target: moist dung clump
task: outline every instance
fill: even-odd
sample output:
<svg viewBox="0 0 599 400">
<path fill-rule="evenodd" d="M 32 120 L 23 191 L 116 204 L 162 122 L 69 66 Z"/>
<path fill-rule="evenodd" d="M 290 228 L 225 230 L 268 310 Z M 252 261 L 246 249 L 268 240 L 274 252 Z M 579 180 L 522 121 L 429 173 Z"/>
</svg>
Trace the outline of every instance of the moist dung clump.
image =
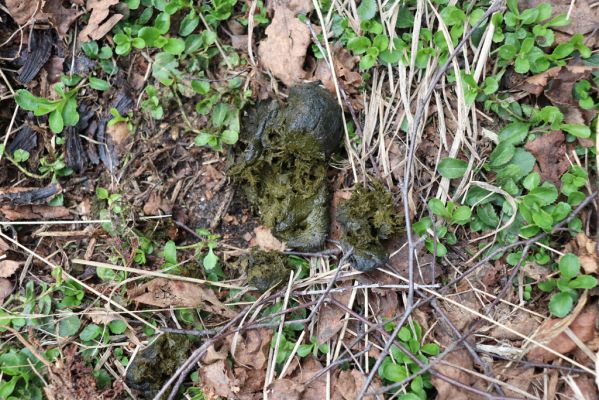
<svg viewBox="0 0 599 400">
<path fill-rule="evenodd" d="M 241 186 L 249 200 L 258 210 L 263 224 L 270 228 L 276 237 L 286 242 L 289 247 L 304 250 L 315 250 L 321 248 L 328 233 L 329 225 L 328 207 L 330 195 L 326 179 L 329 156 L 338 148 L 342 133 L 341 110 L 334 98 L 325 90 L 313 83 L 292 88 L 286 106 L 281 106 L 275 101 L 261 104 L 250 112 L 244 123 L 240 141 L 246 146 L 244 151 L 230 171 Z"/>
<path fill-rule="evenodd" d="M 266 251 L 253 248 L 250 253 L 240 260 L 240 267 L 247 272 L 248 283 L 263 292 L 275 285 L 288 279 L 291 267 L 286 256 L 276 251 Z"/>
<path fill-rule="evenodd" d="M 341 241 L 345 251 L 353 250 L 349 260 L 353 267 L 361 271 L 369 271 L 384 266 L 388 259 L 388 255 L 383 246 L 382 242 L 396 233 L 401 223 L 401 216 L 394 211 L 391 194 L 378 183 L 371 189 L 360 187 L 355 190 L 349 199 L 342 202 L 337 209 L 336 219 L 343 231 L 343 235 Z"/>
<path fill-rule="evenodd" d="M 187 336 L 167 333 L 159 337 L 149 346 L 137 354 L 128 368 L 125 381 L 130 388 L 136 391 L 141 398 L 151 398 L 155 396 L 163 385 L 172 375 L 177 369 L 181 365 L 186 361 L 192 342 Z"/>
</svg>

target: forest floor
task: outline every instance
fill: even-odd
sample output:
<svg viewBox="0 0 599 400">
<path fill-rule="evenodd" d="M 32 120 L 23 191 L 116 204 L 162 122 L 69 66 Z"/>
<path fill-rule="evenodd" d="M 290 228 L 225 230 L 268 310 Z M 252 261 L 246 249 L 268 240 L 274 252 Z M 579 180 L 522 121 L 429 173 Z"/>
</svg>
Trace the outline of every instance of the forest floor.
<svg viewBox="0 0 599 400">
<path fill-rule="evenodd" d="M 507 1 L 243 0 L 68 0 L 0 1 L 0 399 L 358 399 L 599 399 L 598 251 L 599 1 Z M 315 117 L 335 140 L 334 152 L 322 151 L 287 140 L 288 120 L 301 115 Z M 288 229 L 298 229 L 319 245 L 306 248 L 296 244 Z M 294 101 L 296 87 L 318 91 L 318 100 Z M 321 99 L 333 111 L 331 118 L 318 114 Z M 269 119 L 264 104 L 287 118 Z M 267 127 L 257 143 L 250 141 L 261 125 Z M 256 271 L 259 260 L 273 272 Z M 314 183 L 325 195 L 311 193 Z M 310 233 L 316 225 L 324 236 Z"/>
</svg>

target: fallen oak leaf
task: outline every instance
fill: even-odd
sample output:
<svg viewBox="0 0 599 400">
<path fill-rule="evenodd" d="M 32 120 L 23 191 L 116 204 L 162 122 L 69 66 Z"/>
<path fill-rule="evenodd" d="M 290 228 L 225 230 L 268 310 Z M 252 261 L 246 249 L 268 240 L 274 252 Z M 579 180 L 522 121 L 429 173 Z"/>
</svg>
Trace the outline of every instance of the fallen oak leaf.
<svg viewBox="0 0 599 400">
<path fill-rule="evenodd" d="M 0 305 L 3 303 L 4 299 L 8 297 L 13 291 L 13 286 L 11 282 L 7 279 L 5 278 L 0 278 Z"/>
<path fill-rule="evenodd" d="M 539 335 L 535 338 L 538 342 L 546 344 L 550 348 L 561 354 L 565 355 L 576 349 L 577 345 L 564 331 L 555 337 L 553 327 L 563 320 L 559 318 L 553 318 L 545 321 L 539 329 Z M 588 307 L 575 318 L 569 326 L 570 330 L 584 343 L 594 338 L 596 334 L 595 329 L 595 323 L 598 313 L 595 307 Z M 534 347 L 528 354 L 528 360 L 534 362 L 547 363 L 557 358 L 558 356 L 540 347 Z"/>
<path fill-rule="evenodd" d="M 541 73 L 529 77 L 522 82 L 516 89 L 520 89 L 536 96 L 539 96 L 545 89 L 552 78 L 556 78 L 560 75 L 569 80 L 574 80 L 585 79 L 584 76 L 588 77 L 593 70 L 598 68 L 597 67 L 574 65 L 568 65 L 570 66 L 554 67 L 549 69 Z"/>
<path fill-rule="evenodd" d="M 26 220 L 36 220 L 43 219 L 47 220 L 58 219 L 63 219 L 71 216 L 68 209 L 62 206 L 32 205 L 25 205 L 23 206 L 0 206 L 0 214 L 9 221 Z"/>
<path fill-rule="evenodd" d="M 303 399 L 303 393 L 305 389 L 303 385 L 298 383 L 295 380 L 283 378 L 285 379 L 278 379 L 271 383 L 268 388 L 270 392 L 270 398 L 284 400 L 298 400 Z"/>
<path fill-rule="evenodd" d="M 206 365 L 204 365 L 199 369 L 201 386 L 202 390 L 207 396 L 207 398 L 217 398 L 214 396 L 220 396 L 224 398 L 236 398 L 235 393 L 240 391 L 238 380 L 234 377 L 233 377 L 224 360 L 217 360 L 216 362 Z"/>
<path fill-rule="evenodd" d="M 306 77 L 306 72 L 303 68 L 307 52 L 308 47 L 311 41 L 309 28 L 297 19 L 294 12 L 280 3 L 275 3 L 274 8 L 274 16 L 270 25 L 267 27 L 265 32 L 267 37 L 260 42 L 258 48 L 258 53 L 261 64 L 288 87 L 292 86 Z"/>
<path fill-rule="evenodd" d="M 256 370 L 262 369 L 267 364 L 270 343 L 274 332 L 270 329 L 260 329 L 256 330 L 251 330 L 242 335 L 237 335 L 237 341 L 233 349 L 233 341 L 235 336 L 232 335 L 227 338 L 227 342 L 229 343 L 234 360 L 239 364 L 248 368 L 252 368 Z"/>
<path fill-rule="evenodd" d="M 124 16 L 120 14 L 115 14 L 106 20 L 109 14 L 109 8 L 114 5 L 118 4 L 120 0 L 87 0 L 86 9 L 91 12 L 91 14 L 87 25 L 79 34 L 79 41 L 86 42 L 92 40 L 98 40 L 105 36 Z"/>
<path fill-rule="evenodd" d="M 525 144 L 525 149 L 530 151 L 535 157 L 537 161 L 540 170 L 540 174 L 543 181 L 549 180 L 557 186 L 561 186 L 560 178 L 568 169 L 570 164 L 566 155 L 567 150 L 566 146 L 565 135 L 560 131 L 554 131 L 550 133 L 540 135 L 532 141 Z"/>
<path fill-rule="evenodd" d="M 127 292 L 128 297 L 135 302 L 158 307 L 168 307 L 172 306 L 191 307 L 191 308 L 200 307 L 205 310 L 229 318 L 236 316 L 235 312 L 226 306 L 217 298 L 212 289 L 205 288 L 198 284 L 161 278 L 156 278 L 137 288 L 132 289 Z"/>
<path fill-rule="evenodd" d="M 10 15 L 17 24 L 23 25 L 32 20 L 39 22 L 47 21 L 47 16 L 41 10 L 40 4 L 38 1 L 6 0 L 6 7 L 8 10 Z"/>
<path fill-rule="evenodd" d="M 0 278 L 7 278 L 12 276 L 18 269 L 22 264 L 22 262 L 20 262 L 12 260 L 2 260 L 4 261 L 0 261 Z"/>
<path fill-rule="evenodd" d="M 342 371 L 340 372 L 333 391 L 332 400 L 354 400 L 358 398 L 358 395 L 366 380 L 364 374 L 357 370 L 353 369 L 352 370 Z M 380 382 L 377 377 L 370 385 L 370 390 L 374 391 L 380 388 Z M 365 396 L 364 400 L 374 400 L 376 396 Z"/>
<path fill-rule="evenodd" d="M 60 38 L 64 38 L 67 34 L 70 27 L 78 18 L 83 12 L 70 8 L 68 9 L 63 6 L 63 0 L 46 0 L 42 7 L 43 12 L 47 15 L 50 23 L 55 29 Z"/>
</svg>

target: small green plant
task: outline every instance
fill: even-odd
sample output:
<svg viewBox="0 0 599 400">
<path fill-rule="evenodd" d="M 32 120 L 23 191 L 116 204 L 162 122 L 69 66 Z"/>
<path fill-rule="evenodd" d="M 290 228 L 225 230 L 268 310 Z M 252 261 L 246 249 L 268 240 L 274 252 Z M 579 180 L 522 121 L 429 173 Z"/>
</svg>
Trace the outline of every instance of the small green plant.
<svg viewBox="0 0 599 400">
<path fill-rule="evenodd" d="M 326 355 L 329 351 L 329 346 L 327 343 L 319 344 L 316 336 L 312 336 L 309 343 L 300 345 L 297 350 L 298 356 L 303 358 L 311 354 L 316 358 L 319 352 Z"/>
<path fill-rule="evenodd" d="M 145 91 L 148 98 L 141 103 L 142 109 L 150 114 L 152 118 L 159 120 L 163 118 L 164 112 L 163 107 L 161 106 L 157 88 L 153 86 L 146 86 Z"/>
<path fill-rule="evenodd" d="M 20 107 L 26 110 L 33 112 L 35 116 L 49 115 L 48 119 L 49 127 L 53 133 L 61 133 L 65 126 L 75 126 L 79 120 L 79 115 L 77 111 L 77 101 L 76 96 L 79 88 L 78 86 L 70 90 L 66 90 L 67 86 L 73 86 L 79 84 L 82 78 L 74 76 L 70 78 L 63 77 L 62 81 L 54 85 L 54 91 L 58 94 L 60 98 L 56 100 L 51 100 L 44 98 L 35 96 L 26 89 L 21 89 L 17 90 L 15 100 Z M 73 85 L 66 85 L 70 83 Z"/>
<path fill-rule="evenodd" d="M 592 276 L 580 273 L 580 262 L 578 257 L 572 253 L 568 253 L 561 257 L 558 264 L 559 278 L 555 279 L 549 279 L 538 284 L 538 288 L 544 292 L 551 292 L 557 289 L 558 293 L 552 295 L 549 304 L 549 309 L 552 315 L 562 318 L 569 314 L 579 296 L 579 289 L 591 289 L 597 286 L 597 279 Z"/>
<path fill-rule="evenodd" d="M 396 345 L 392 345 L 390 351 L 390 355 L 386 356 L 378 370 L 379 376 L 388 382 L 400 382 L 412 375 L 421 369 L 416 362 Z M 408 326 L 402 327 L 398 333 L 397 338 L 413 357 L 419 359 L 424 365 L 428 364 L 429 357 L 438 355 L 440 351 L 439 345 L 432 343 L 422 344 L 422 327 L 416 322 L 410 322 Z M 415 378 L 410 382 L 409 389 L 405 394 L 399 395 L 398 399 L 427 399 L 427 390 L 432 389 L 429 372 Z M 395 326 L 392 322 L 385 325 L 386 332 L 392 332 Z"/>
<path fill-rule="evenodd" d="M 133 112 L 131 111 L 126 114 L 126 115 L 122 116 L 116 108 L 111 108 L 110 111 L 112 118 L 108 121 L 107 125 L 110 127 L 120 123 L 125 123 L 129 131 L 132 132 L 134 128 L 132 120 L 133 116 Z"/>
</svg>

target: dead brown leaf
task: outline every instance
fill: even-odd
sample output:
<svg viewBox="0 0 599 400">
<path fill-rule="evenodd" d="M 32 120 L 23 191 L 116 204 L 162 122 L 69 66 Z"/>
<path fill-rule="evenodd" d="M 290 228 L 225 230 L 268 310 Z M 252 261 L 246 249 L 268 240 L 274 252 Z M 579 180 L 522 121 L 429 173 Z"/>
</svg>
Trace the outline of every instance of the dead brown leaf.
<svg viewBox="0 0 599 400">
<path fill-rule="evenodd" d="M 64 8 L 62 0 L 46 0 L 43 4 L 42 11 L 47 14 L 49 22 L 56 30 L 60 38 L 64 38 L 67 34 L 70 27 L 78 18 L 83 13 L 73 8 Z"/>
<path fill-rule="evenodd" d="M 233 357 L 237 363 L 243 366 L 257 370 L 264 369 L 268 359 L 269 348 L 273 332 L 269 329 L 259 329 L 257 330 L 251 330 L 242 335 L 238 336 Z M 227 340 L 232 351 L 233 350 L 232 346 L 233 336 L 229 336 Z"/>
<path fill-rule="evenodd" d="M 217 360 L 215 363 L 202 366 L 199 370 L 200 373 L 202 390 L 209 396 L 221 396 L 225 398 L 236 398 L 235 393 L 239 391 L 239 387 L 237 379 L 232 376 L 226 365 L 224 360 Z"/>
<path fill-rule="evenodd" d="M 0 278 L 0 305 L 3 303 L 4 299 L 8 297 L 13 291 L 13 285 L 8 279 L 4 278 Z"/>
<path fill-rule="evenodd" d="M 583 269 L 586 274 L 596 274 L 599 270 L 599 263 L 596 252 L 597 242 L 588 237 L 582 232 L 576 234 L 576 238 L 567 244 L 565 248 L 565 252 L 569 252 L 577 254 Z"/>
<path fill-rule="evenodd" d="M 337 45 L 333 51 L 333 61 L 335 68 L 335 74 L 338 81 L 348 97 L 352 107 L 356 110 L 361 110 L 363 107 L 363 103 L 359 89 L 363 82 L 361 74 L 354 70 L 359 60 L 358 57 L 352 56 L 343 46 Z M 312 77 L 313 80 L 320 80 L 325 88 L 334 95 L 336 94 L 335 83 L 330 69 L 325 59 L 322 58 L 317 61 L 315 70 Z"/>
<path fill-rule="evenodd" d="M 302 395 L 304 391 L 303 385 L 299 383 L 292 379 L 278 379 L 271 383 L 268 389 L 270 392 L 269 398 L 284 400 L 297 400 L 304 399 Z"/>
<path fill-rule="evenodd" d="M 469 386 L 473 385 L 473 375 L 447 364 L 458 366 L 467 369 L 472 369 L 473 364 L 472 360 L 467 351 L 462 349 L 454 351 L 448 354 L 441 363 L 434 367 L 436 371 L 444 375 Z M 469 400 L 469 393 L 460 388 L 433 375 L 431 381 L 437 391 L 437 400 Z"/>
<path fill-rule="evenodd" d="M 573 65 L 568 65 L 570 66 L 556 67 L 551 68 L 544 72 L 532 76 L 528 78 L 521 84 L 519 88 L 538 97 L 544 91 L 548 84 L 552 79 L 558 77 L 570 81 L 576 81 L 589 76 L 596 67 Z"/>
<path fill-rule="evenodd" d="M 6 0 L 6 6 L 11 16 L 17 24 L 22 25 L 26 24 L 30 20 L 44 21 L 48 18 L 41 11 L 40 7 L 39 9 L 40 4 L 38 1 Z"/>
<path fill-rule="evenodd" d="M 184 307 L 200 307 L 204 310 L 230 318 L 234 317 L 236 313 L 224 305 L 216 296 L 213 290 L 205 288 L 198 284 L 161 278 L 156 278 L 139 287 L 129 290 L 127 294 L 129 298 L 139 303 L 161 307 L 179 306 Z"/>
<path fill-rule="evenodd" d="M 144 205 L 143 210 L 145 215 L 159 215 L 161 211 L 164 213 L 169 214 L 171 213 L 173 205 L 168 199 L 163 198 L 160 194 L 156 192 L 152 192 Z"/>
<path fill-rule="evenodd" d="M 267 37 L 260 42 L 258 46 L 258 53 L 262 66 L 270 71 L 275 77 L 279 79 L 287 86 L 292 86 L 306 77 L 306 72 L 303 67 L 308 47 L 311 41 L 309 28 L 295 17 L 295 12 L 288 8 L 291 4 L 283 4 L 277 1 L 274 5 L 274 16 L 270 25 L 267 27 L 265 32 Z"/>
<path fill-rule="evenodd" d="M 558 336 L 551 339 L 554 334 L 554 329 L 551 329 L 563 319 L 553 318 L 545 321 L 539 329 L 539 335 L 534 339 L 561 354 L 567 354 L 576 349 L 577 345 L 570 339 L 566 333 L 562 332 Z M 573 332 L 583 343 L 591 340 L 596 336 L 595 328 L 595 324 L 598 314 L 596 307 L 590 306 L 576 317 L 569 327 Z M 540 347 L 534 347 L 528 354 L 528 360 L 534 362 L 547 363 L 557 358 L 558 356 Z"/>
<path fill-rule="evenodd" d="M 322 370 L 322 364 L 315 358 L 311 356 L 306 358 L 301 365 L 299 379 L 305 389 L 303 393 L 302 400 L 320 400 L 326 398 L 326 375 L 322 374 L 317 378 L 308 383 L 314 376 Z"/>
<path fill-rule="evenodd" d="M 4 240 L 0 238 L 0 256 L 1 256 L 7 251 L 11 248 L 10 247 Z"/>
<path fill-rule="evenodd" d="M 283 243 L 274 236 L 269 228 L 263 226 L 259 226 L 254 229 L 255 237 L 251 239 L 250 246 L 257 246 L 261 249 L 267 251 L 284 251 L 285 247 Z"/>
<path fill-rule="evenodd" d="M 333 304 L 327 303 L 321 307 L 318 314 L 317 335 L 318 343 L 325 343 L 339 332 L 343 328 L 345 311 Z M 351 290 L 345 290 L 347 291 L 333 293 L 332 297 L 341 303 L 347 305 L 351 296 Z"/>
<path fill-rule="evenodd" d="M 512 307 L 502 303 L 497 307 L 496 316 L 495 317 L 499 324 L 495 325 L 490 335 L 496 339 L 520 340 L 522 336 L 516 335 L 511 331 L 502 327 L 503 326 L 516 331 L 525 336 L 529 336 L 539 327 L 540 323 L 530 314 L 520 309 L 516 309 L 512 311 Z"/>
<path fill-rule="evenodd" d="M 125 322 L 125 319 L 121 315 L 117 313 L 112 311 L 108 311 L 101 309 L 96 309 L 90 310 L 85 314 L 91 319 L 92 323 L 106 325 L 115 320 L 119 320 Z"/>
<path fill-rule="evenodd" d="M 12 276 L 18 269 L 22 264 L 22 262 L 20 262 L 12 260 L 4 260 L 0 261 L 0 278 L 7 278 Z"/>
<path fill-rule="evenodd" d="M 366 380 L 366 377 L 359 370 L 348 370 L 340 372 L 333 390 L 332 400 L 354 400 L 358 398 L 358 395 Z M 380 386 L 380 382 L 377 377 L 370 385 L 370 390 L 377 390 Z M 364 400 L 374 400 L 375 396 L 365 396 Z"/>
<path fill-rule="evenodd" d="M 106 19 L 108 16 L 110 7 L 119 3 L 119 0 L 87 0 L 86 9 L 91 12 L 91 14 L 87 25 L 79 34 L 79 41 L 86 42 L 92 40 L 98 40 L 105 36 L 124 16 L 120 14 L 113 14 L 110 18 Z"/>
<path fill-rule="evenodd" d="M 68 209 L 62 206 L 31 205 L 26 205 L 24 206 L 0 206 L 0 215 L 3 215 L 6 219 L 11 221 L 22 220 L 34 220 L 43 219 L 47 220 L 68 218 L 70 214 Z"/>
<path fill-rule="evenodd" d="M 113 125 L 107 126 L 106 131 L 111 137 L 113 143 L 117 146 L 124 146 L 127 142 L 130 136 L 130 132 L 125 122 L 121 122 Z"/>
<path fill-rule="evenodd" d="M 525 148 L 531 152 L 537 160 L 541 176 L 543 181 L 548 180 L 552 182 L 557 186 L 561 186 L 560 178 L 568 169 L 570 165 L 566 156 L 567 148 L 566 149 L 565 135 L 560 131 L 554 131 L 547 134 L 541 134 L 534 140 L 526 144 Z"/>
<path fill-rule="evenodd" d="M 580 400 L 595 400 L 599 399 L 599 394 L 597 388 L 597 386 L 593 380 L 593 378 L 588 376 L 581 376 L 572 379 L 572 381 L 566 381 L 566 387 L 564 393 L 564 398 Z"/>
</svg>

